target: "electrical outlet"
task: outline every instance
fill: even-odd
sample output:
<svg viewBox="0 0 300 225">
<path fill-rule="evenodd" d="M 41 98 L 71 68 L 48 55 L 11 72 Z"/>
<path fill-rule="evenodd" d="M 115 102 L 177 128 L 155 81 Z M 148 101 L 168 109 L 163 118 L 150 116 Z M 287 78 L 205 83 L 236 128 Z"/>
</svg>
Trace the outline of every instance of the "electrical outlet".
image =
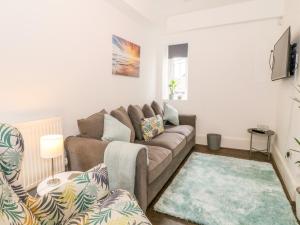
<svg viewBox="0 0 300 225">
<path fill-rule="evenodd" d="M 286 159 L 290 159 L 291 157 L 291 152 L 287 151 L 289 152 L 286 152 L 285 157 Z"/>
</svg>

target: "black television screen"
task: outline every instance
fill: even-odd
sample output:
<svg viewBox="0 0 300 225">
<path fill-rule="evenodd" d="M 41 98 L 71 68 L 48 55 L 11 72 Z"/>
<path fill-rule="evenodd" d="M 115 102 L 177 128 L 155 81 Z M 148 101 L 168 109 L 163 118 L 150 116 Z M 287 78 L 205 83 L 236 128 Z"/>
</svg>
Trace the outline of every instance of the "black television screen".
<svg viewBox="0 0 300 225">
<path fill-rule="evenodd" d="M 289 27 L 280 38 L 274 46 L 273 54 L 272 71 L 272 75 L 271 79 L 274 81 L 280 79 L 291 76 L 290 75 L 289 70 L 290 42 L 291 37 L 290 27 Z"/>
</svg>

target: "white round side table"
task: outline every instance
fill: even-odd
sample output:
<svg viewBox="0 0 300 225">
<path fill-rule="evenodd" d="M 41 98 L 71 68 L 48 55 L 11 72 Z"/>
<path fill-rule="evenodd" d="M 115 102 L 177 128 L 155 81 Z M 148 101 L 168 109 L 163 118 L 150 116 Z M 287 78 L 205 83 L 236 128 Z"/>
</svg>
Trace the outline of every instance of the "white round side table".
<svg viewBox="0 0 300 225">
<path fill-rule="evenodd" d="M 82 173 L 83 172 L 77 171 L 68 171 L 66 172 L 62 172 L 55 175 L 54 174 L 54 178 L 59 178 L 61 182 L 58 185 L 54 186 L 49 186 L 47 183 L 48 180 L 52 178 L 52 177 L 53 176 L 49 177 L 40 183 L 37 187 L 37 193 L 40 197 L 46 194 L 55 189 L 59 186 L 74 178 Z"/>
</svg>

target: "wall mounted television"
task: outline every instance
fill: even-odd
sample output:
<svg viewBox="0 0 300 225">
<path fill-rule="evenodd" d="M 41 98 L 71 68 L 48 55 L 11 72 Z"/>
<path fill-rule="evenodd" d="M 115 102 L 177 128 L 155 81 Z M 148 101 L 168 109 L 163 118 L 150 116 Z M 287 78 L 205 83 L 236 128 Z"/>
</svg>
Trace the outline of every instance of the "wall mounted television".
<svg viewBox="0 0 300 225">
<path fill-rule="evenodd" d="M 288 77 L 290 76 L 289 69 L 289 65 L 290 45 L 290 38 L 291 34 L 290 27 L 289 27 L 275 44 L 272 53 L 273 58 L 271 67 L 272 71 L 272 75 L 271 77 L 272 81 Z"/>
<path fill-rule="evenodd" d="M 272 71 L 272 75 L 271 77 L 272 81 L 289 77 L 293 75 L 294 75 L 295 71 L 296 57 L 296 44 L 291 45 L 291 29 L 289 26 L 288 28 L 279 39 L 274 46 L 274 48 L 271 52 L 270 59 L 270 67 Z"/>
</svg>

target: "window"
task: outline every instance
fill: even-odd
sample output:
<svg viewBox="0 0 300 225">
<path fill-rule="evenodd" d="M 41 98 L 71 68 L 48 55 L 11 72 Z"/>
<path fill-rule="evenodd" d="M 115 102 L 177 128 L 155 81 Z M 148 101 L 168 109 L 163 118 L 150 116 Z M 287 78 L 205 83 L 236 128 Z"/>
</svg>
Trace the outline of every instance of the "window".
<svg viewBox="0 0 300 225">
<path fill-rule="evenodd" d="M 188 80 L 188 44 L 180 44 L 176 45 L 172 45 L 168 46 L 168 86 L 167 84 L 168 92 L 168 98 L 171 100 L 186 100 L 187 98 Z"/>
</svg>

